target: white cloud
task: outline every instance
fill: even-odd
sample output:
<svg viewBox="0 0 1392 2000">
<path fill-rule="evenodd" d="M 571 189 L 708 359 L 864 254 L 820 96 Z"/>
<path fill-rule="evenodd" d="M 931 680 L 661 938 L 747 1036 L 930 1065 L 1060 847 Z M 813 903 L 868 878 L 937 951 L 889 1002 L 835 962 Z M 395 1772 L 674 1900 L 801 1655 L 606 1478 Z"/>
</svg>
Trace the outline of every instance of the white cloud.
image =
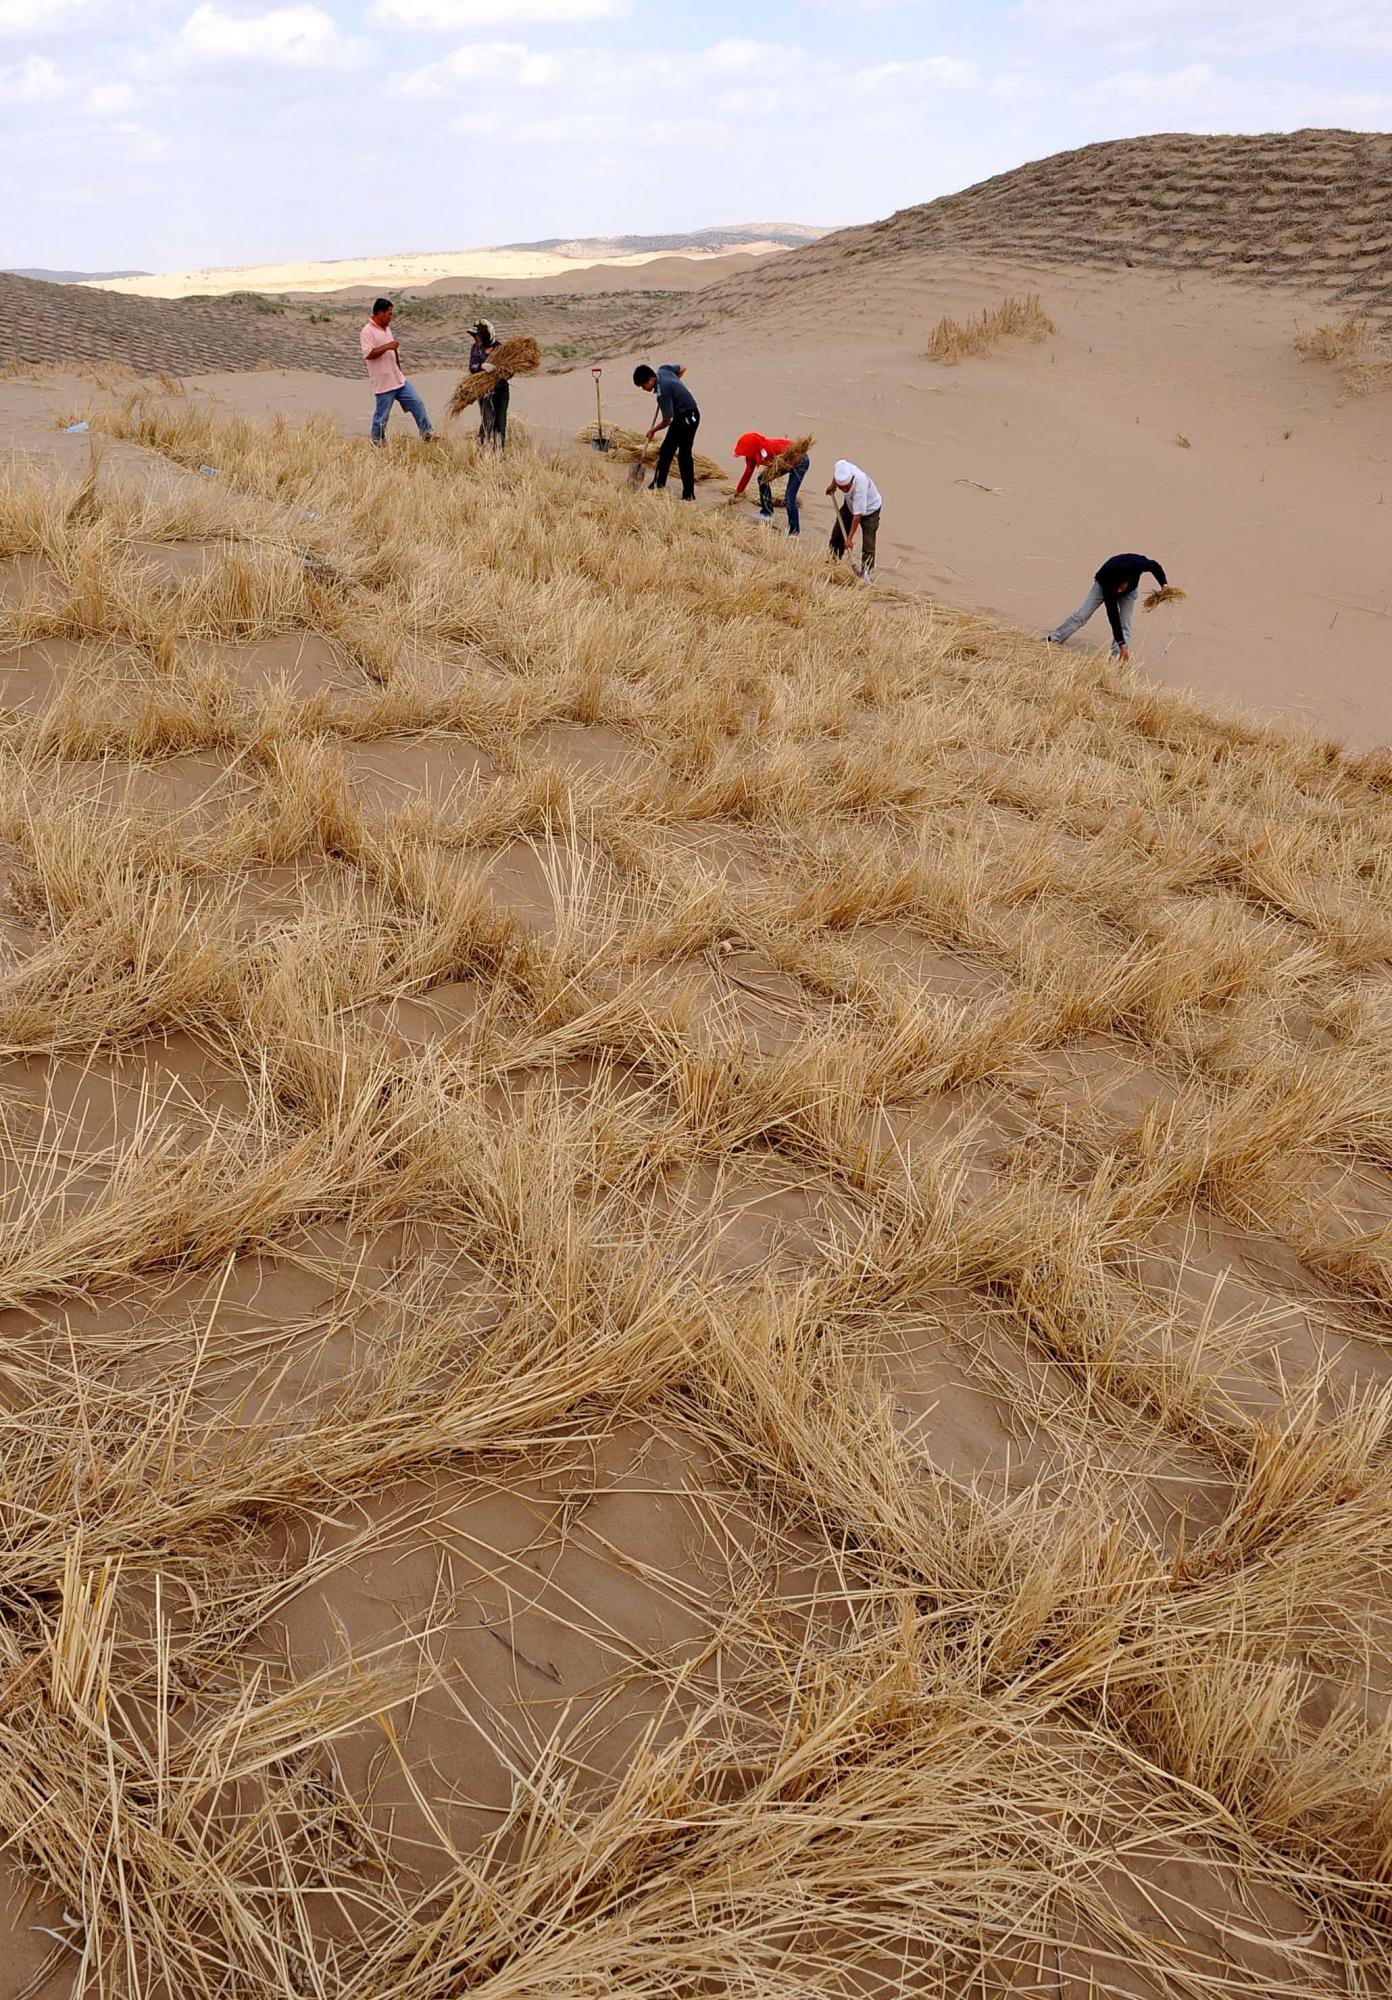
<svg viewBox="0 0 1392 2000">
<path fill-rule="evenodd" d="M 393 90 L 408 97 L 442 98 L 456 95 L 459 87 L 485 81 L 511 83 L 526 88 L 538 88 L 562 81 L 567 71 L 563 55 L 534 52 L 521 43 L 483 42 L 464 46 L 419 69 L 399 75 L 391 81 Z"/>
<path fill-rule="evenodd" d="M 250 17 L 223 12 L 212 0 L 202 0 L 180 30 L 174 50 L 177 59 L 192 64 L 252 63 L 302 69 L 330 69 L 352 67 L 366 60 L 371 46 L 360 38 L 344 35 L 327 12 L 314 5 L 293 5 Z"/>
<path fill-rule="evenodd" d="M 1016 19 L 1067 39 L 1101 36 L 1114 49 L 1153 47 L 1246 54 L 1312 46 L 1328 51 L 1361 54 L 1392 53 L 1392 10 L 1385 0 L 1321 0 L 1320 6 L 1274 8 L 1268 0 L 1134 0 L 1119 13 L 1112 0 L 1017 0 Z"/>
<path fill-rule="evenodd" d="M 1301 124 L 1346 126 L 1377 130 L 1392 114 L 1392 91 L 1376 92 L 1324 90 L 1300 82 L 1252 79 L 1225 72 L 1204 61 L 1167 71 L 1130 68 L 1094 79 L 1076 100 L 1092 108 L 1125 115 L 1127 129 L 1136 129 L 1136 122 L 1159 116 L 1169 125 L 1208 132 L 1280 130 Z"/>
<path fill-rule="evenodd" d="M 928 88 L 973 89 L 980 85 L 980 73 L 974 61 L 936 55 L 930 57 L 905 61 L 894 61 L 856 72 L 853 79 L 855 88 L 865 93 L 884 90 L 911 91 Z"/>
<path fill-rule="evenodd" d="M 70 31 L 86 24 L 99 11 L 93 0 L 0 0 L 0 37 L 16 37 Z"/>
<path fill-rule="evenodd" d="M 63 77 L 54 63 L 46 57 L 31 55 L 19 63 L 0 68 L 0 99 L 12 104 L 33 104 L 51 101 L 62 96 L 66 87 Z"/>
<path fill-rule="evenodd" d="M 96 116 L 105 118 L 122 117 L 133 109 L 137 100 L 136 93 L 129 84 L 117 81 L 93 86 L 88 90 L 85 102 L 88 110 Z"/>
<path fill-rule="evenodd" d="M 469 28 L 537 24 L 564 24 L 624 18 L 632 12 L 632 0 L 510 0 L 502 7 L 494 0 L 377 0 L 373 10 L 376 19 L 413 29 L 451 32 Z"/>
<path fill-rule="evenodd" d="M 120 121 L 109 127 L 109 135 L 118 142 L 127 159 L 136 164 L 148 164 L 164 160 L 170 152 L 169 143 L 162 135 L 134 121 Z"/>
</svg>

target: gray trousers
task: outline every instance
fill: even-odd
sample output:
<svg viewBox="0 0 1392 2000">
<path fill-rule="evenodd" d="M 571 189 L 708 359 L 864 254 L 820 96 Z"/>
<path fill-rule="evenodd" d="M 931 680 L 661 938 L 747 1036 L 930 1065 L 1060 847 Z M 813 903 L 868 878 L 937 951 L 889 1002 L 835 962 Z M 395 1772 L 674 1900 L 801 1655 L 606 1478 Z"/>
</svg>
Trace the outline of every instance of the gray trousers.
<svg viewBox="0 0 1392 2000">
<path fill-rule="evenodd" d="M 1094 581 L 1083 601 L 1076 610 L 1048 635 L 1052 643 L 1063 644 L 1103 606 L 1104 596 L 1101 587 Z M 1138 586 L 1118 598 L 1118 610 L 1125 643 L 1129 646 L 1130 642 L 1138 590 Z M 1112 658 L 1117 656 L 1119 649 L 1114 639 L 1111 648 Z"/>
</svg>

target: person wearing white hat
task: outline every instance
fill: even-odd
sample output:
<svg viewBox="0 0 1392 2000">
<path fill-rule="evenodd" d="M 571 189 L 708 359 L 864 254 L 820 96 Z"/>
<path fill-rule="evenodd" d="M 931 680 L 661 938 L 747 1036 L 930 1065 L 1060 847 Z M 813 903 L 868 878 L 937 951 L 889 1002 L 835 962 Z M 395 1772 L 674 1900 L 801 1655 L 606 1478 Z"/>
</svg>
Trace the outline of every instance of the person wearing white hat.
<svg viewBox="0 0 1392 2000">
<path fill-rule="evenodd" d="M 480 400 L 480 443 L 486 447 L 505 449 L 510 391 L 509 381 L 504 377 L 491 392 Z M 493 367 L 487 356 L 500 344 L 493 325 L 488 319 L 480 319 L 476 326 L 468 329 L 472 337 L 468 372 L 476 374 Z"/>
<path fill-rule="evenodd" d="M 881 495 L 869 475 L 847 459 L 837 460 L 827 494 L 835 498 L 837 515 L 830 541 L 831 556 L 836 561 L 851 549 L 858 528 L 861 534 L 862 558 L 856 573 L 868 582 L 874 575 L 877 538 L 882 506 Z M 850 495 L 848 500 L 839 499 L 842 494 Z"/>
</svg>

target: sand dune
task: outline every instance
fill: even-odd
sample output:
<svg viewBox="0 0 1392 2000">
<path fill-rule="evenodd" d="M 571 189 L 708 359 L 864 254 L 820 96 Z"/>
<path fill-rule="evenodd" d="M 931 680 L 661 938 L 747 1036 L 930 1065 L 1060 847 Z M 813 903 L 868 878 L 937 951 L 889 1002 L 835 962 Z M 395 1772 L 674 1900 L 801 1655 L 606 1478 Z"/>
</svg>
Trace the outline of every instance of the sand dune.
<svg viewBox="0 0 1392 2000">
<path fill-rule="evenodd" d="M 1338 288 L 969 250 L 908 234 L 882 259 L 855 232 L 643 319 L 589 321 L 613 420 L 642 420 L 635 352 L 686 361 L 712 455 L 748 428 L 816 433 L 804 541 L 791 546 L 706 489 L 689 509 L 573 443 L 594 408 L 588 367 L 518 380 L 513 449 L 481 456 L 469 420 L 426 448 L 398 419 L 384 453 L 367 447 L 367 385 L 337 368 L 351 320 L 301 326 L 312 368 L 198 366 L 249 313 L 84 294 L 68 332 L 191 363 L 188 380 L 8 369 L 0 380 L 0 1242 L 6 1526 L 0 1545 L 0 2000 L 136 1993 L 204 2000 L 751 1994 L 839 2000 L 1366 2000 L 1385 1991 L 1392 1640 L 1392 720 L 1383 593 L 1392 397 L 1359 397 L 1293 343 Z M 1189 598 L 1139 625 L 1136 671 L 1036 638 L 1122 545 L 1160 555 Z M 870 468 L 886 497 L 875 587 L 823 561 L 832 457 Z M 949 367 L 927 358 L 930 327 L 1032 291 L 1056 329 Z M 423 314 L 404 358 L 437 414 L 448 396 Z M 268 358 L 294 354 L 298 320 L 270 318 Z M 1040 202 L 1073 185 L 1077 162 L 1035 174 Z M 5 299 L 57 314 L 51 286 Z"/>
<path fill-rule="evenodd" d="M 386 290 L 432 288 L 444 281 L 461 281 L 465 286 L 547 281 L 547 290 L 563 291 L 579 280 L 583 289 L 610 289 L 621 271 L 631 286 L 643 282 L 647 267 L 722 266 L 729 251 L 637 252 L 577 257 L 539 250 L 479 250 L 426 254 L 402 254 L 319 263 L 285 263 L 217 268 L 92 282 L 91 288 L 155 300 L 248 291 L 278 295 L 330 294 L 350 288 L 369 287 Z M 754 240 L 740 247 L 747 258 L 780 254 L 784 246 L 772 241 Z M 585 283 L 583 274 L 601 263 L 611 274 L 608 286 Z"/>
</svg>

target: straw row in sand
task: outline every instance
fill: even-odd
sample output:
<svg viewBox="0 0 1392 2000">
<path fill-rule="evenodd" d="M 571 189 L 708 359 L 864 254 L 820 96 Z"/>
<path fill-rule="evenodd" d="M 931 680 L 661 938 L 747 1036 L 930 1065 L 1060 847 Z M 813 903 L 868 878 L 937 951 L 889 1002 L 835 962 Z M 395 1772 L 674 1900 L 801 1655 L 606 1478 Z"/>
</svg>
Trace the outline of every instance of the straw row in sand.
<svg viewBox="0 0 1392 2000">
<path fill-rule="evenodd" d="M 655 447 L 647 444 L 645 433 L 620 425 L 606 423 L 603 430 L 611 451 L 621 463 L 635 463 L 647 453 L 655 453 Z M 717 461 L 697 452 L 694 456 L 695 476 L 698 482 L 724 482 L 728 478 L 724 469 Z M 600 435 L 599 425 L 590 423 L 575 433 L 578 442 L 593 444 Z"/>
<path fill-rule="evenodd" d="M 540 367 L 541 351 L 538 342 L 531 336 L 513 336 L 492 349 L 489 367 L 475 374 L 465 374 L 457 384 L 449 403 L 449 416 L 456 417 L 491 394 L 501 380 L 508 380 L 517 375 L 534 373 Z"/>
</svg>

